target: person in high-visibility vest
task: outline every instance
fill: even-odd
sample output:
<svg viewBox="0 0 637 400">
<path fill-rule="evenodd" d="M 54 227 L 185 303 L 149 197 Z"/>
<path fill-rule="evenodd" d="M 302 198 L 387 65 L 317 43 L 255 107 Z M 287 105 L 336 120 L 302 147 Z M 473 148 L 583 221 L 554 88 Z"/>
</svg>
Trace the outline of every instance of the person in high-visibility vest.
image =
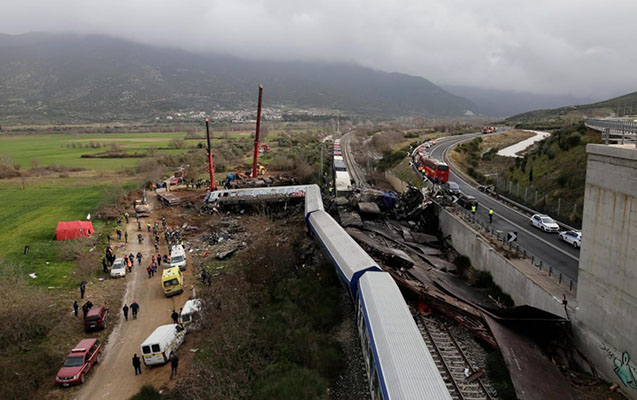
<svg viewBox="0 0 637 400">
<path fill-rule="evenodd" d="M 472 216 L 475 216 L 476 211 L 476 207 L 477 206 L 473 205 L 472 204 L 471 209 Z"/>
<path fill-rule="evenodd" d="M 489 220 L 491 224 L 493 220 L 493 218 L 494 211 L 491 207 L 489 210 Z"/>
</svg>

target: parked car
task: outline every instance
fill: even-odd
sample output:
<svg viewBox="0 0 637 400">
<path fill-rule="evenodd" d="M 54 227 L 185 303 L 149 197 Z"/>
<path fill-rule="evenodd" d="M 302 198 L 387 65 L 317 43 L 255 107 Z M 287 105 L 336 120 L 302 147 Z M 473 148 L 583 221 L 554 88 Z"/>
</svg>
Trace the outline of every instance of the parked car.
<svg viewBox="0 0 637 400">
<path fill-rule="evenodd" d="M 95 338 L 81 340 L 71 351 L 68 355 L 62 367 L 58 372 L 56 378 L 56 384 L 67 387 L 73 384 L 84 383 L 86 375 L 93 365 L 100 362 L 102 349 L 100 342 Z"/>
<path fill-rule="evenodd" d="M 111 278 L 125 277 L 126 273 L 126 264 L 123 258 L 117 258 L 112 264 L 110 274 Z"/>
<path fill-rule="evenodd" d="M 459 186 L 456 182 L 450 181 L 448 181 L 443 185 L 444 189 L 448 194 L 457 196 L 460 194 L 460 190 Z"/>
<path fill-rule="evenodd" d="M 461 194 L 457 201 L 457 204 L 462 207 L 466 209 L 471 209 L 474 204 L 477 210 L 479 204 L 478 203 L 477 199 L 473 196 L 469 195 Z"/>
<path fill-rule="evenodd" d="M 85 331 L 104 329 L 106 326 L 106 321 L 109 314 L 109 309 L 103 306 L 93 306 L 88 312 L 84 320 L 84 325 Z"/>
<path fill-rule="evenodd" d="M 546 215 L 542 214 L 535 214 L 530 218 L 530 222 L 533 226 L 538 228 L 546 232 L 559 232 L 559 225 L 550 217 Z"/>
<path fill-rule="evenodd" d="M 582 233 L 581 231 L 575 230 L 569 230 L 571 231 L 566 231 L 560 232 L 558 236 L 560 240 L 562 240 L 572 245 L 576 248 L 581 248 Z"/>
</svg>

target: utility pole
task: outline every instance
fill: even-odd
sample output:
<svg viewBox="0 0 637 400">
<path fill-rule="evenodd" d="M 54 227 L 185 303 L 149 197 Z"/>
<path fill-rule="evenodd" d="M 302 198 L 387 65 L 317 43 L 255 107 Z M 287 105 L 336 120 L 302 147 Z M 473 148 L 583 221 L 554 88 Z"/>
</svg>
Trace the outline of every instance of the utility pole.
<svg viewBox="0 0 637 400">
<path fill-rule="evenodd" d="M 260 122 L 261 118 L 262 103 L 262 99 L 263 85 L 259 84 L 258 89 L 258 106 L 257 113 L 256 128 L 254 146 L 253 162 L 252 169 L 252 178 L 257 178 L 257 164 L 259 149 Z"/>
</svg>

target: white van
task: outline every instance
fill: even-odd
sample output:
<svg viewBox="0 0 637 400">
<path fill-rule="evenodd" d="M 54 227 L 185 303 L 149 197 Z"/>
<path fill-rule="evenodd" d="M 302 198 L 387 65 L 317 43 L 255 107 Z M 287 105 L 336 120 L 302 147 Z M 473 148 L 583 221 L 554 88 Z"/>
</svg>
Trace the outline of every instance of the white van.
<svg viewBox="0 0 637 400">
<path fill-rule="evenodd" d="M 186 268 L 186 255 L 184 249 L 182 245 L 173 245 L 171 250 L 170 257 L 170 268 L 178 266 L 183 272 Z"/>
<path fill-rule="evenodd" d="M 158 326 L 153 333 L 141 344 L 141 348 L 142 358 L 145 365 L 149 365 L 164 364 L 170 360 L 170 356 L 174 353 L 184 340 L 186 332 L 182 327 L 176 324 Z"/>
<path fill-rule="evenodd" d="M 202 307 L 201 299 L 193 299 L 187 301 L 181 311 L 181 318 L 182 324 L 187 331 L 198 330 L 201 326 L 200 312 Z"/>
</svg>

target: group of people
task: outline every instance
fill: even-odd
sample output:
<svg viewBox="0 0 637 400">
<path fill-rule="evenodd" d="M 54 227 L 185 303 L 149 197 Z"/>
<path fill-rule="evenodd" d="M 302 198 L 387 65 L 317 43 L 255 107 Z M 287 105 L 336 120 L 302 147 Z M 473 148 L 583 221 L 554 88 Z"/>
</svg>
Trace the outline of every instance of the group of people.
<svg viewBox="0 0 637 400">
<path fill-rule="evenodd" d="M 86 300 L 88 301 L 84 303 L 81 308 L 83 313 L 83 318 L 86 318 L 86 316 L 89 310 L 93 307 L 93 303 L 89 300 Z M 79 316 L 78 315 L 79 305 L 76 299 L 73 304 L 73 308 L 75 317 Z"/>
<path fill-rule="evenodd" d="M 153 276 L 162 263 L 169 264 L 170 258 L 168 254 L 161 254 L 158 252 L 159 248 L 159 225 L 157 221 L 153 225 L 147 224 L 148 233 L 152 232 L 154 237 L 154 243 L 157 254 L 152 256 L 151 262 L 147 269 L 150 278 Z M 116 258 L 115 253 L 111 245 L 112 239 L 110 233 L 107 236 L 108 241 L 102 261 L 103 272 L 108 273 L 109 268 L 114 262 Z M 117 227 L 116 231 L 117 239 L 121 241 L 123 236 L 125 244 L 128 242 L 128 234 L 125 229 L 120 229 L 124 220 L 128 224 L 130 220 L 130 214 L 126 213 L 121 217 L 117 218 Z M 173 231 L 168 230 L 166 219 L 162 218 L 161 223 L 163 227 L 165 238 L 168 245 L 174 240 L 181 241 L 181 233 L 179 230 Z M 134 319 L 136 319 L 140 308 L 139 304 L 134 300 L 131 304 L 123 304 L 122 311 L 125 321 L 128 321 L 129 311 Z M 136 254 L 130 253 L 124 257 L 129 272 L 131 272 L 136 257 L 137 263 L 140 266 L 143 258 L 141 251 Z M 170 379 L 176 376 L 179 359 L 175 353 L 170 355 L 171 373 Z M 135 371 L 135 375 L 141 374 L 141 359 L 135 353 L 131 361 Z M 92 302 L 89 300 L 81 306 L 84 318 L 93 306 Z M 81 299 L 84 299 L 87 282 L 82 280 L 79 287 Z M 179 322 L 179 314 L 173 309 L 171 316 L 172 321 L 177 325 Z M 76 299 L 73 304 L 74 314 L 77 318 L 80 307 Z M 143 239 L 141 233 L 138 234 L 139 243 L 141 244 Z M 141 231 L 141 224 L 137 218 L 138 231 Z"/>
<path fill-rule="evenodd" d="M 128 317 L 129 309 L 131 310 L 133 320 L 134 319 L 136 319 L 139 311 L 139 306 L 137 302 L 133 301 L 130 306 L 126 305 L 125 303 L 122 309 L 125 320 L 128 321 Z"/>
<path fill-rule="evenodd" d="M 177 376 L 177 372 L 179 361 L 178 356 L 173 352 L 170 356 L 171 371 L 170 380 Z M 132 359 L 132 363 L 135 372 L 135 376 L 142 374 L 141 365 L 141 360 L 139 356 L 135 353 Z"/>
</svg>

